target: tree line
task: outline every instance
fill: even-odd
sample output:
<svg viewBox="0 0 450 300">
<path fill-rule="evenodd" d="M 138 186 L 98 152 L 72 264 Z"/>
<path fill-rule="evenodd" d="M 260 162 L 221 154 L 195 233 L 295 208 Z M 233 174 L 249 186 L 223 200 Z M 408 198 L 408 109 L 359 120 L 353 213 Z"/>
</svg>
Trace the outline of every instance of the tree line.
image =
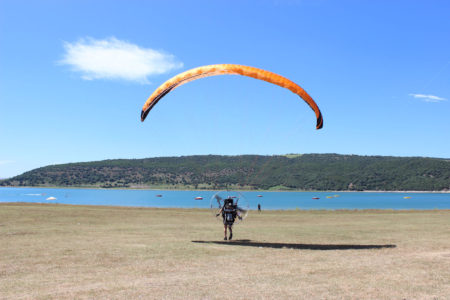
<svg viewBox="0 0 450 300">
<path fill-rule="evenodd" d="M 343 155 L 333 154 L 305 154 L 303 155 L 275 155 L 271 156 L 251 155 L 226 156 L 212 155 L 149 158 L 143 159 L 121 159 L 53 165 L 35 169 L 20 175 L 0 181 L 0 186 L 50 186 L 73 187 L 132 188 L 149 187 L 175 189 L 187 188 L 192 189 L 221 189 L 225 188 L 258 190 L 353 190 L 357 191 L 370 190 L 391 191 L 398 190 L 445 191 L 450 189 L 450 160 L 435 158 Z"/>
</svg>

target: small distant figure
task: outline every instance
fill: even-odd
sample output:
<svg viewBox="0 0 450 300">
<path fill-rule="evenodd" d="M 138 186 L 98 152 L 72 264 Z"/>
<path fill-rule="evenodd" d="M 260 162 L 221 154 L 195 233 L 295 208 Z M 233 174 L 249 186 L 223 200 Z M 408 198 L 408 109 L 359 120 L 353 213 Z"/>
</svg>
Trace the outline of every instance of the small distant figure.
<svg viewBox="0 0 450 300">
<path fill-rule="evenodd" d="M 261 212 L 261 206 L 258 202 L 258 212 Z"/>
<path fill-rule="evenodd" d="M 227 240 L 227 229 L 229 229 L 230 234 L 228 240 L 232 240 L 233 235 L 232 232 L 232 227 L 235 221 L 236 217 L 238 217 L 238 219 L 242 220 L 242 218 L 239 213 L 238 211 L 237 204 L 234 204 L 232 198 L 228 198 L 224 200 L 224 205 L 216 215 L 217 216 L 222 215 L 224 227 L 224 240 Z"/>
</svg>

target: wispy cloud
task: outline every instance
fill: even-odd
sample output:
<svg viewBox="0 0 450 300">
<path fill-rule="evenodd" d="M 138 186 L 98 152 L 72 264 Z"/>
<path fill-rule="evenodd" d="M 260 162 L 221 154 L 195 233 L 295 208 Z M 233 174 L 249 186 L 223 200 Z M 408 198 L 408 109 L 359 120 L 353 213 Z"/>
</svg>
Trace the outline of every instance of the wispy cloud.
<svg viewBox="0 0 450 300">
<path fill-rule="evenodd" d="M 11 164 L 9 163 L 14 163 L 14 161 L 10 160 L 0 160 L 0 165 Z"/>
<path fill-rule="evenodd" d="M 141 83 L 149 83 L 148 76 L 165 73 L 183 66 L 183 63 L 177 60 L 173 55 L 152 49 L 148 48 L 142 48 L 137 45 L 111 37 L 103 40 L 98 40 L 91 38 L 85 38 L 73 43 L 65 42 L 64 47 L 65 51 L 63 59 L 59 63 L 71 66 L 73 71 L 80 72 L 83 79 L 87 80 L 102 79 L 118 79 L 138 82 Z"/>
<path fill-rule="evenodd" d="M 418 94 L 408 94 L 411 96 L 415 98 L 421 99 L 422 100 L 426 102 L 436 102 L 445 101 L 448 99 L 440 97 L 434 95 Z"/>
</svg>

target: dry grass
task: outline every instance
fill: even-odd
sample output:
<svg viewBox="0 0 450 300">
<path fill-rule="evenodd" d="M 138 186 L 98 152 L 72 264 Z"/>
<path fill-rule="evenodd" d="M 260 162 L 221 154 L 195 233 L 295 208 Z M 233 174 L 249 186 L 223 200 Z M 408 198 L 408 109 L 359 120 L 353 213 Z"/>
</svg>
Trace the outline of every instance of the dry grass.
<svg viewBox="0 0 450 300">
<path fill-rule="evenodd" d="M 0 299 L 105 298 L 111 299 L 138 298 L 207 298 L 278 299 L 282 298 L 349 299 L 450 299 L 450 211 L 275 211 L 251 214 L 245 222 L 234 227 L 236 242 L 222 243 L 222 226 L 206 210 L 100 207 L 28 204 L 0 204 Z"/>
</svg>

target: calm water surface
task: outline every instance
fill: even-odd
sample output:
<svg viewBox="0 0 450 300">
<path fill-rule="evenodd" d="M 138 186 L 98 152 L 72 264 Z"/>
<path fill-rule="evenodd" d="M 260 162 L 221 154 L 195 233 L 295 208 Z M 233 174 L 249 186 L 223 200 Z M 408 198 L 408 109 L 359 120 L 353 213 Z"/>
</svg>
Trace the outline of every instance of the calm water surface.
<svg viewBox="0 0 450 300">
<path fill-rule="evenodd" d="M 357 192 L 241 192 L 252 210 L 256 208 L 259 202 L 263 209 L 340 209 L 450 209 L 450 193 L 387 193 Z M 115 190 L 93 189 L 68 189 L 46 188 L 4 188 L 0 189 L 0 202 L 26 202 L 89 205 L 103 205 L 153 207 L 203 208 L 209 208 L 211 197 L 216 193 L 212 191 L 177 191 L 155 190 Z M 203 197 L 203 200 L 195 200 L 195 197 Z M 46 200 L 51 197 L 57 200 Z"/>
</svg>

